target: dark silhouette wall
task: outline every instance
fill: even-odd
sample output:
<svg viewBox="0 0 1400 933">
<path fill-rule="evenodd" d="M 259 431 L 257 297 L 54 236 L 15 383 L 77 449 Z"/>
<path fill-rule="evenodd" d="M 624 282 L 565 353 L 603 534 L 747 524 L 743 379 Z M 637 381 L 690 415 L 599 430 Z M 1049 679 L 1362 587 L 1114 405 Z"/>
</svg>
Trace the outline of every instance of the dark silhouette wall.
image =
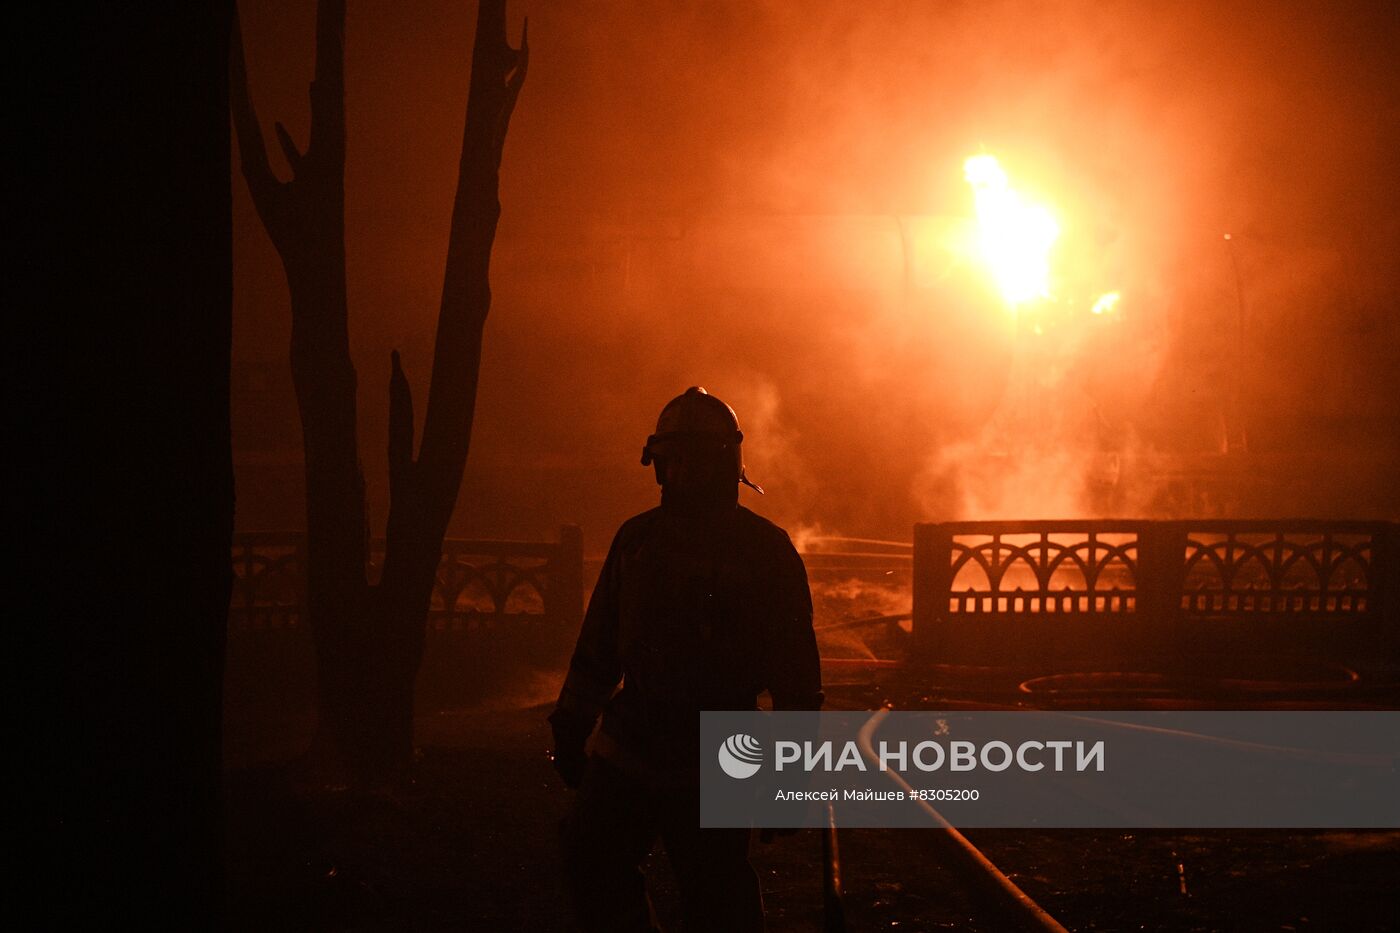
<svg viewBox="0 0 1400 933">
<path fill-rule="evenodd" d="M 19 380 L 11 400 L 26 417 L 12 455 L 22 466 L 24 518 L 16 524 L 21 586 L 10 591 L 12 628 L 44 636 L 48 650 L 27 666 L 39 689 L 23 694 L 57 719 L 35 734 L 35 794 L 20 805 L 40 823 L 37 843 L 19 851 L 33 882 L 14 886 L 44 926 L 82 928 L 210 929 L 220 911 L 220 689 L 230 574 L 233 493 L 228 411 L 232 289 L 227 54 L 231 3 L 66 4 L 53 23 L 22 28 L 24 78 L 8 85 L 26 97 L 18 115 L 27 163 L 11 177 L 20 195 L 9 218 L 24 250 L 10 285 L 20 287 Z"/>
</svg>

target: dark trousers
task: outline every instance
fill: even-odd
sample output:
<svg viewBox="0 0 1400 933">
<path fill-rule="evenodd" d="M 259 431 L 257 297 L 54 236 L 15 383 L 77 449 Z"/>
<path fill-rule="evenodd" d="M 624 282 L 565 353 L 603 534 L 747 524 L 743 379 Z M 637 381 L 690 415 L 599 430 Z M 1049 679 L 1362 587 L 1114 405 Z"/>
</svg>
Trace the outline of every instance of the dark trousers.
<svg viewBox="0 0 1400 933">
<path fill-rule="evenodd" d="M 757 876 L 748 862 L 749 829 L 699 829 L 698 789 L 661 788 L 645 784 L 596 757 L 591 760 L 570 812 L 561 823 L 565 875 L 581 929 L 590 933 L 644 933 L 655 930 L 640 866 L 659 836 L 662 841 L 679 889 L 685 933 L 761 933 L 764 926 L 762 900 Z"/>
</svg>

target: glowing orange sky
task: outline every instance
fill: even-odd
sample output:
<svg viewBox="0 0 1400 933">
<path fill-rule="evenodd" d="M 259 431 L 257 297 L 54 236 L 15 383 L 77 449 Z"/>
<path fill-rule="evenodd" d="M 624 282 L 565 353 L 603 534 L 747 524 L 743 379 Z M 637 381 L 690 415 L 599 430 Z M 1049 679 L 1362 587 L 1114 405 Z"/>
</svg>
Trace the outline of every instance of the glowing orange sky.
<svg viewBox="0 0 1400 933">
<path fill-rule="evenodd" d="M 1233 231 L 1255 327 L 1248 392 L 1278 446 L 1314 443 L 1298 424 L 1327 422 L 1357 367 L 1375 374 L 1371 388 L 1342 406 L 1366 425 L 1394 422 L 1395 297 L 1400 286 L 1400 82 L 1395 73 L 1396 15 L 1392 5 L 1000 3 L 689 3 L 667 17 L 639 14 L 632 4 L 512 3 L 511 17 L 531 16 L 532 68 L 506 146 L 493 308 L 467 493 L 498 502 L 548 502 L 492 512 L 490 531 L 533 532 L 574 516 L 596 526 L 652 501 L 655 487 L 629 470 L 661 402 L 696 381 L 732 402 L 746 422 L 758 479 L 774 491 L 763 507 L 780 518 L 894 534 L 927 505 L 910 477 L 945 445 L 965 442 L 1003 385 L 1009 350 L 981 319 L 964 284 L 940 285 L 938 268 L 906 294 L 900 233 L 970 211 L 961 165 L 968 153 L 991 151 L 1015 165 L 1027 188 L 1073 208 L 1066 261 L 1104 276 L 1074 285 L 1089 304 L 1112 287 L 1146 330 L 1123 391 L 1084 390 L 1137 406 L 1122 416 L 1153 442 L 1191 444 L 1200 412 L 1176 403 L 1208 380 L 1222 348 L 1216 331 L 1236 316 L 1235 285 L 1221 233 Z M 426 381 L 469 62 L 471 6 L 445 2 L 422 5 L 351 3 L 347 31 L 349 150 L 347 193 L 352 331 L 367 451 L 381 434 L 388 349 L 402 349 L 411 381 Z M 259 110 L 304 140 L 314 4 L 242 3 Z M 285 284 L 240 183 L 236 184 L 236 355 L 245 359 L 285 359 Z M 542 477 L 583 467 L 617 474 L 541 491 Z M 382 463 L 366 461 L 376 495 Z"/>
</svg>

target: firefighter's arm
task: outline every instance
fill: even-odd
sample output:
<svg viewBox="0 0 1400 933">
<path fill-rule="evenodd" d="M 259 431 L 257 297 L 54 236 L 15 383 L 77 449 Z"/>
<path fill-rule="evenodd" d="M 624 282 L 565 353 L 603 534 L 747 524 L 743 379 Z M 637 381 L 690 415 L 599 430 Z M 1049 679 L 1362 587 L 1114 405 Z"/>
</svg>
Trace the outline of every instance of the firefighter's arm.
<svg viewBox="0 0 1400 933">
<path fill-rule="evenodd" d="M 820 659 L 813 627 L 813 610 L 805 566 L 789 540 L 785 540 L 779 554 L 777 580 L 777 610 L 773 619 L 769 658 L 769 691 L 775 710 L 820 710 L 824 700 L 821 684 Z M 767 843 L 797 833 L 797 829 L 765 827 L 759 833 L 760 842 Z"/>
<path fill-rule="evenodd" d="M 771 620 L 772 632 L 769 656 L 769 691 L 775 710 L 819 710 L 823 702 L 820 661 L 813 625 L 813 608 L 805 567 L 795 548 L 786 538 L 779 552 L 776 585 L 778 599 L 776 617 Z"/>
<path fill-rule="evenodd" d="M 548 718 L 554 735 L 553 765 L 569 787 L 577 787 L 582 778 L 586 763 L 585 744 L 599 715 L 621 678 L 621 668 L 618 651 L 620 536 L 613 543 L 589 602 L 567 676 L 554 710 Z"/>
</svg>

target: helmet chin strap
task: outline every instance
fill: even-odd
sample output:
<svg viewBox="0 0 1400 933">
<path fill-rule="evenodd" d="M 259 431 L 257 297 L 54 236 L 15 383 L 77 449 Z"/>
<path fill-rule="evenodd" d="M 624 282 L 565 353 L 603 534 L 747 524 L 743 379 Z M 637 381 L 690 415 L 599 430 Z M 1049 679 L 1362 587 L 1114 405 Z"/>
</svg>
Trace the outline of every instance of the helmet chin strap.
<svg viewBox="0 0 1400 933">
<path fill-rule="evenodd" d="M 662 486 L 664 491 L 666 484 L 664 480 L 664 474 L 665 468 L 662 460 L 654 457 L 648 448 L 644 448 L 642 463 L 653 467 L 657 485 Z M 747 477 L 745 470 L 741 466 L 738 483 L 749 487 L 760 495 L 766 495 L 764 488 Z"/>
</svg>

